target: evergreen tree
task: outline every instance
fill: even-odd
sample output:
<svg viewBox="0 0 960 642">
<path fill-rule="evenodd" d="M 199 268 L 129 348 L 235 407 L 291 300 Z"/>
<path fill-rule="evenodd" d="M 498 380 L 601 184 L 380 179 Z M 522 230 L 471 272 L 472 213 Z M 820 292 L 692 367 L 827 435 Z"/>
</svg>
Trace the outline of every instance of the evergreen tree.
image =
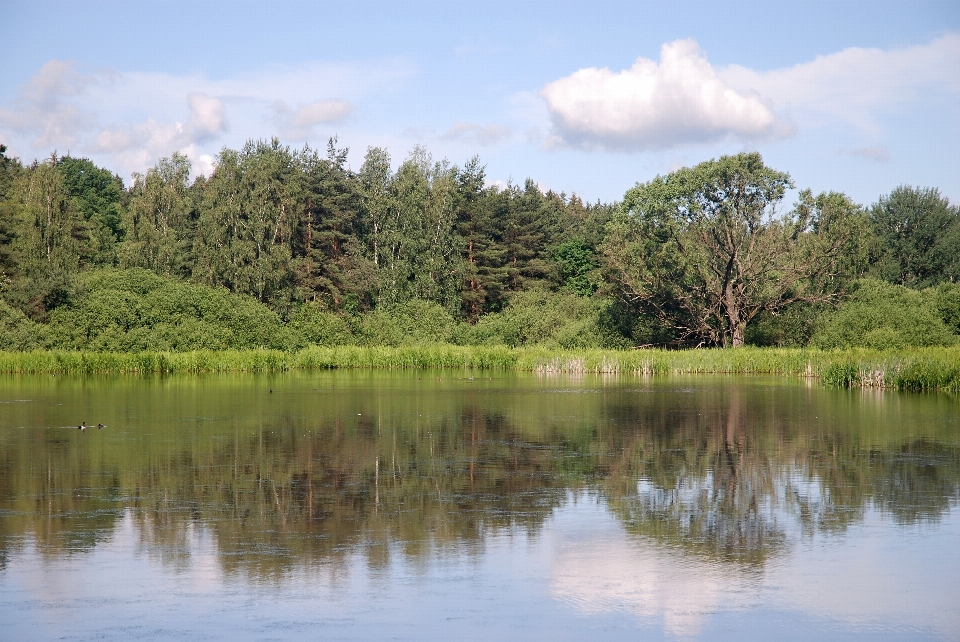
<svg viewBox="0 0 960 642">
<path fill-rule="evenodd" d="M 302 300 L 322 300 L 336 308 L 342 307 L 368 309 L 372 306 L 377 287 L 375 266 L 367 256 L 362 240 L 364 228 L 359 181 L 345 167 L 348 150 L 335 148 L 336 138 L 329 140 L 326 159 L 320 159 L 316 153 L 304 154 L 305 192 L 305 215 L 301 223 L 295 248 L 297 280 L 299 295 Z"/>
</svg>

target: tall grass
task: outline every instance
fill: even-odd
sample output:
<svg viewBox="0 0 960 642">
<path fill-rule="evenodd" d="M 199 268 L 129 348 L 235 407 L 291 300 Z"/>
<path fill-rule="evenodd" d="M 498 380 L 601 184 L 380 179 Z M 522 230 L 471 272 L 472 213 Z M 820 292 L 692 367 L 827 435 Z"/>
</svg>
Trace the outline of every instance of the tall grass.
<svg viewBox="0 0 960 642">
<path fill-rule="evenodd" d="M 294 369 L 429 369 L 513 370 L 546 373 L 614 373 L 636 375 L 699 374 L 714 373 L 741 374 L 767 374 L 816 378 L 829 385 L 960 392 L 960 346 L 920 348 L 895 351 L 752 348 L 679 350 L 556 350 L 532 347 L 434 345 L 387 347 L 311 347 L 295 352 L 272 350 L 243 350 L 172 352 L 80 352 L 58 351 L 0 352 L 0 373 L 34 374 L 153 373 L 188 373 L 236 371 L 267 372 Z"/>
</svg>

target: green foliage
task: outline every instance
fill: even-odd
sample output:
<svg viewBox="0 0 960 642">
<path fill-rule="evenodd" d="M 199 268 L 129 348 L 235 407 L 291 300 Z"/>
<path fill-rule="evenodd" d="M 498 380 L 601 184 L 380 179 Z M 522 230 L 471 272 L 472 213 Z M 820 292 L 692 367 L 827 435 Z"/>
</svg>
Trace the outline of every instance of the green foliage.
<svg viewBox="0 0 960 642">
<path fill-rule="evenodd" d="M 680 170 L 627 191 L 622 209 L 610 221 L 604 252 L 626 298 L 634 302 L 644 314 L 670 330 L 680 345 L 744 345 L 747 327 L 763 313 L 775 314 L 799 302 L 827 301 L 836 293 L 836 277 L 850 270 L 850 257 L 858 240 L 859 208 L 841 194 L 825 194 L 815 197 L 805 190 L 793 212 L 778 216 L 774 210 L 792 183 L 788 175 L 766 167 L 758 153 L 724 157 Z"/>
<path fill-rule="evenodd" d="M 864 279 L 848 299 L 836 310 L 825 314 L 818 329 L 812 338 L 811 345 L 822 348 L 838 348 L 865 347 L 877 349 L 900 349 L 908 347 L 943 346 L 955 344 L 957 338 L 944 323 L 937 305 L 936 291 L 930 290 L 921 292 L 871 279 Z"/>
<path fill-rule="evenodd" d="M 294 275 L 291 259 L 298 223 L 303 218 L 304 162 L 309 149 L 298 155 L 275 139 L 269 141 L 248 142 L 240 152 L 224 149 L 219 156 L 217 170 L 206 184 L 198 224 L 198 240 L 193 277 L 206 285 L 225 287 L 233 292 L 252 296 L 264 303 L 271 303 L 278 309 L 286 309 L 293 295 Z"/>
<path fill-rule="evenodd" d="M 0 350 L 11 351 L 22 351 L 46 348 L 49 344 L 49 334 L 46 326 L 35 322 L 26 317 L 20 310 L 11 307 L 0 299 Z"/>
<path fill-rule="evenodd" d="M 599 264 L 596 251 L 581 238 L 574 238 L 555 247 L 552 252 L 552 258 L 557 264 L 561 286 L 581 296 L 587 296 L 597 291 L 600 277 L 597 271 Z"/>
<path fill-rule="evenodd" d="M 335 309 L 369 310 L 373 305 L 377 293 L 378 281 L 376 266 L 369 257 L 365 243 L 366 223 L 361 203 L 361 189 L 356 177 L 345 167 L 348 150 L 336 148 L 336 138 L 331 138 L 328 143 L 327 156 L 324 160 L 307 148 L 301 155 L 304 189 L 302 196 L 305 202 L 304 215 L 298 225 L 291 244 L 298 298 L 302 300 L 323 300 Z"/>
<path fill-rule="evenodd" d="M 117 261 L 116 244 L 123 238 L 122 211 L 123 184 L 120 178 L 93 164 L 90 160 L 65 157 L 59 160 L 57 166 L 64 175 L 64 184 L 70 199 L 71 205 L 79 215 L 88 224 L 89 244 L 89 255 L 86 260 L 92 265 L 111 266 Z"/>
<path fill-rule="evenodd" d="M 799 302 L 775 313 L 766 311 L 760 314 L 751 325 L 747 326 L 745 338 L 747 345 L 775 347 L 802 347 L 808 345 L 816 329 L 816 321 L 822 313 L 821 306 Z"/>
<path fill-rule="evenodd" d="M 63 349 L 109 351 L 228 349 L 246 349 L 263 347 L 287 349 L 303 345 L 303 339 L 291 329 L 284 327 L 276 313 L 248 297 L 232 294 L 224 290 L 181 282 L 141 269 L 90 273 L 78 284 L 69 304 L 56 310 L 51 317 L 50 330 L 54 346 Z"/>
<path fill-rule="evenodd" d="M 960 227 L 957 210 L 933 189 L 898 188 L 867 213 L 842 194 L 801 192 L 796 206 L 786 214 L 776 212 L 791 178 L 765 166 L 758 153 L 728 156 L 674 172 L 627 191 L 623 205 L 584 205 L 577 197 L 543 191 L 529 178 L 522 185 L 486 186 L 485 170 L 475 157 L 461 168 L 433 158 L 418 146 L 394 172 L 387 151 L 371 147 L 358 173 L 346 166 L 347 152 L 330 139 L 325 159 L 309 147 L 293 150 L 274 141 L 250 141 L 240 150 L 224 149 L 211 176 L 190 182 L 190 161 L 180 153 L 159 161 L 125 192 L 120 179 L 85 159 L 55 158 L 26 167 L 0 153 L 0 291 L 7 308 L 0 309 L 0 346 L 22 349 L 38 346 L 107 350 L 191 350 L 202 347 L 228 348 L 322 346 L 428 346 L 444 343 L 587 349 L 603 347 L 728 345 L 801 346 L 813 338 L 816 345 L 910 346 L 949 343 L 960 330 Z M 872 262 L 872 273 L 916 287 L 938 283 L 936 290 L 869 297 L 869 284 L 834 313 L 819 313 L 841 297 Z M 150 272 L 88 272 L 117 264 Z"/>
<path fill-rule="evenodd" d="M 422 299 L 437 302 L 452 311 L 458 310 L 462 271 L 461 247 L 462 241 L 456 233 L 455 189 L 457 169 L 445 161 L 435 163 L 423 148 L 417 147 L 393 176 L 389 172 L 389 156 L 381 150 L 371 149 L 360 173 L 365 185 L 365 204 L 372 217 L 374 261 L 379 273 L 378 304 L 388 306 L 400 304 L 412 299 Z"/>
<path fill-rule="evenodd" d="M 46 321 L 51 310 L 64 302 L 72 280 L 80 268 L 85 242 L 88 238 L 86 224 L 71 204 L 65 181 L 55 156 L 47 162 L 36 164 L 20 174 L 11 194 L 15 213 L 13 236 L 10 242 L 10 256 L 14 264 L 12 277 L 4 295 L 6 300 L 36 321 Z"/>
<path fill-rule="evenodd" d="M 935 293 L 936 306 L 942 320 L 949 327 L 953 333 L 960 335 L 960 284 L 956 283 L 944 283 L 936 288 Z"/>
<path fill-rule="evenodd" d="M 193 249 L 192 242 L 195 223 L 194 199 L 191 195 L 188 184 L 191 167 L 190 161 L 183 154 L 175 153 L 169 158 L 161 159 L 158 165 L 148 170 L 145 175 L 135 174 L 129 206 L 124 216 L 125 239 L 120 249 L 120 266 L 125 267 L 142 267 L 164 275 L 183 276 L 189 275 Z"/>
<path fill-rule="evenodd" d="M 450 342 L 456 326 L 456 322 L 449 312 L 438 303 L 416 299 L 412 299 L 389 307 L 381 307 L 359 318 L 356 333 L 356 343 L 360 345 L 379 346 L 420 345 Z"/>
<path fill-rule="evenodd" d="M 342 315 L 329 311 L 323 304 L 316 302 L 310 302 L 300 307 L 290 320 L 289 327 L 304 338 L 308 343 L 320 346 L 348 345 L 355 342 L 351 325 Z"/>
<path fill-rule="evenodd" d="M 938 189 L 901 186 L 879 200 L 869 213 L 879 242 L 879 252 L 873 271 L 877 276 L 891 282 L 915 288 L 924 288 L 947 280 L 960 281 L 960 209 L 941 196 Z"/>
<path fill-rule="evenodd" d="M 545 290 L 532 290 L 515 294 L 509 304 L 502 312 L 488 314 L 481 318 L 475 326 L 465 328 L 458 340 L 464 344 L 487 345 L 503 344 L 512 347 L 535 345 L 565 349 L 582 348 L 625 347 L 631 344 L 629 339 L 621 334 L 616 324 L 607 313 L 613 303 L 603 299 L 585 298 L 569 292 L 552 293 Z"/>
</svg>

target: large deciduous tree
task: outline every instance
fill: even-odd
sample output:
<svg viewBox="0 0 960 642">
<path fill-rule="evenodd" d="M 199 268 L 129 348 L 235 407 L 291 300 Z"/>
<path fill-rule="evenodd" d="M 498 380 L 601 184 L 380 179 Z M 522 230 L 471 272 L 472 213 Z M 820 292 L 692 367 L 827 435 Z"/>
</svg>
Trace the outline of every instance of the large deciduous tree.
<svg viewBox="0 0 960 642">
<path fill-rule="evenodd" d="M 762 312 L 777 312 L 798 301 L 824 301 L 836 295 L 835 278 L 849 268 L 845 257 L 855 239 L 858 208 L 842 195 L 831 194 L 815 197 L 805 191 L 798 206 L 784 215 L 776 210 L 792 183 L 789 176 L 765 166 L 759 153 L 723 157 L 675 172 L 629 190 L 620 209 L 610 222 L 604 252 L 626 296 L 672 331 L 672 341 L 679 344 L 742 346 L 747 325 Z"/>
</svg>

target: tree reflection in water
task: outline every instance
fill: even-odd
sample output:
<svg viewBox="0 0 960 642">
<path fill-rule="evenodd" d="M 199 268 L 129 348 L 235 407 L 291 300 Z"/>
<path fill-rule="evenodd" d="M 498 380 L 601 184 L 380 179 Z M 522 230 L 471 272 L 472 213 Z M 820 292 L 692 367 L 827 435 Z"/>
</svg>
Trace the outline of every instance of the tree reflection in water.
<svg viewBox="0 0 960 642">
<path fill-rule="evenodd" d="M 28 538 L 47 556 L 80 555 L 110 537 L 125 512 L 134 517 L 142 550 L 175 568 L 190 564 L 190 532 L 200 527 L 213 536 L 224 571 L 274 579 L 296 566 L 322 565 L 334 568 L 359 549 L 373 568 L 386 567 L 394 554 L 415 561 L 446 552 L 480 554 L 489 535 L 517 527 L 535 535 L 572 493 L 595 492 L 630 534 L 718 562 L 759 569 L 795 536 L 841 530 L 859 521 L 871 504 L 903 524 L 939 520 L 960 498 L 960 449 L 943 415 L 953 400 L 892 395 L 870 398 L 853 393 L 757 383 L 742 379 L 660 380 L 637 386 L 637 379 L 530 382 L 485 388 L 418 388 L 406 376 L 391 392 L 361 385 L 323 404 L 304 394 L 255 411 L 242 384 L 213 395 L 195 394 L 187 404 L 182 389 L 172 411 L 163 385 L 144 394 L 133 383 L 103 392 L 146 407 L 129 428 L 80 437 L 56 426 L 48 408 L 27 409 L 15 419 L 28 428 L 0 431 L 0 565 Z M 378 412 L 370 412 L 370 396 L 377 397 Z M 192 422 L 170 419 L 177 412 Z"/>
</svg>

